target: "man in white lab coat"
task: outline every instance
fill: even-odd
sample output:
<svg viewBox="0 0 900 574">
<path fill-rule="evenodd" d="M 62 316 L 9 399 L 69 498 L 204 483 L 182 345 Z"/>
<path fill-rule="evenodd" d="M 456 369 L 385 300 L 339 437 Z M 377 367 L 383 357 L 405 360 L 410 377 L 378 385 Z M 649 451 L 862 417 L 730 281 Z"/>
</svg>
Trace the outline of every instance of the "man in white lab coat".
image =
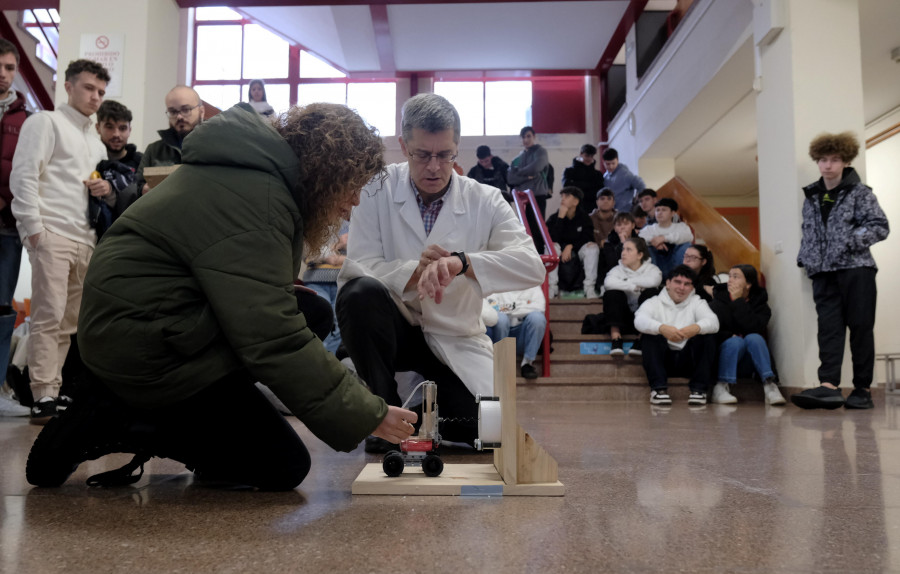
<svg viewBox="0 0 900 574">
<path fill-rule="evenodd" d="M 460 118 L 455 108 L 445 98 L 431 93 L 414 96 L 403 105 L 400 144 L 408 162 L 387 166 L 384 178 L 376 178 L 363 191 L 360 204 L 352 213 L 347 256 L 338 280 L 337 314 L 344 343 L 362 379 L 391 406 L 402 404 L 394 377 L 396 371 L 415 371 L 438 383 L 438 402 L 443 419 L 441 434 L 447 440 L 472 443 L 477 436 L 476 394 L 493 395 L 493 351 L 481 317 L 482 299 L 493 293 L 526 289 L 542 282 L 546 273 L 532 241 L 498 190 L 453 172 L 460 134 Z M 366 443 L 367 452 L 383 452 L 392 446 L 371 436 Z"/>
</svg>

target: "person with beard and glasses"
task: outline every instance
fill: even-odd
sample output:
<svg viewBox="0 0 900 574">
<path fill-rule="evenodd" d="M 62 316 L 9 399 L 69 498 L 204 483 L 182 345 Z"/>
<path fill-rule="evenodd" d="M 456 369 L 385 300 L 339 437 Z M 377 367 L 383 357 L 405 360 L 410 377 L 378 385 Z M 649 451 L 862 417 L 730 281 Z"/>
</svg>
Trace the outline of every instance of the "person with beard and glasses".
<svg viewBox="0 0 900 574">
<path fill-rule="evenodd" d="M 198 93 L 193 89 L 187 86 L 180 85 L 172 89 L 165 98 L 166 114 L 169 120 L 170 128 L 157 131 L 161 139 L 147 146 L 137 172 L 138 189 L 144 194 L 148 192 L 150 188 L 143 176 L 143 172 L 146 167 L 178 165 L 182 163 L 182 145 L 185 137 L 204 121 L 204 106 Z"/>
<path fill-rule="evenodd" d="M 84 279 L 97 239 L 97 232 L 91 227 L 88 217 L 89 198 L 102 195 L 108 185 L 101 179 L 89 179 L 99 161 L 106 157 L 106 150 L 97 135 L 91 118 L 101 105 L 110 76 L 104 67 L 93 61 L 81 59 L 70 63 L 65 72 L 65 89 L 69 100 L 54 111 L 45 111 L 29 117 L 23 125 L 13 160 L 10 185 L 13 195 L 12 208 L 22 242 L 28 252 L 32 270 L 31 327 L 27 348 L 27 360 L 34 402 L 30 421 L 35 424 L 45 424 L 71 403 L 71 399 L 61 391 L 63 363 L 70 346 L 70 336 L 76 331 Z"/>
<path fill-rule="evenodd" d="M 96 171 L 107 186 L 104 195 L 91 198 L 90 215 L 91 222 L 97 232 L 99 240 L 114 220 L 139 197 L 136 172 L 144 155 L 137 151 L 136 145 L 127 143 L 131 133 L 132 112 L 119 102 L 106 100 L 97 111 L 97 131 L 107 151 L 108 159 L 98 163 Z"/>
</svg>

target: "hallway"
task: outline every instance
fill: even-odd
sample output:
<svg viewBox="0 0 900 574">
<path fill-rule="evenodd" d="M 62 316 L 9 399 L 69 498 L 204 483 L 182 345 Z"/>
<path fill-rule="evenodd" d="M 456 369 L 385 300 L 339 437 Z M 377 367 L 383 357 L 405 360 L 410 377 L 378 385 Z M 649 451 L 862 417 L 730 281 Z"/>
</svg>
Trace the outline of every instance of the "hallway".
<svg viewBox="0 0 900 574">
<path fill-rule="evenodd" d="M 153 459 L 135 487 L 101 490 L 84 487 L 85 477 L 127 460 L 124 454 L 84 464 L 61 489 L 32 489 L 24 480 L 24 463 L 38 428 L 21 419 L 0 419 L 0 490 L 0 570 L 6 574 L 57 572 L 420 572 L 424 573 L 621 572 L 900 572 L 900 397 L 880 398 L 874 411 L 806 411 L 747 403 L 736 406 L 711 405 L 692 411 L 682 399 L 665 413 L 643 402 L 592 401 L 573 388 L 519 387 L 519 422 L 559 463 L 559 477 L 566 487 L 565 498 L 379 497 L 350 495 L 350 485 L 365 463 L 381 460 L 358 449 L 350 454 L 333 453 L 292 418 L 314 457 L 312 472 L 296 492 L 274 493 L 226 490 L 193 484 L 193 476 L 177 463 Z M 489 462 L 489 455 L 453 450 L 443 454 L 447 462 Z"/>
</svg>

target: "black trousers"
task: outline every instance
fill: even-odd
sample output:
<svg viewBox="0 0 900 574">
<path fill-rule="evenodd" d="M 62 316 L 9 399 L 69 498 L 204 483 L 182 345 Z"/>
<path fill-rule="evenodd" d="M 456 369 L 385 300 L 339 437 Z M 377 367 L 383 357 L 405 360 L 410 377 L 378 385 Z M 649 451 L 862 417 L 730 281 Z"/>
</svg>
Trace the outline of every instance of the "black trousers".
<svg viewBox="0 0 900 574">
<path fill-rule="evenodd" d="M 868 389 L 872 384 L 875 357 L 874 332 L 877 290 L 875 278 L 876 272 L 874 268 L 862 267 L 818 274 L 813 277 L 813 296 L 818 317 L 818 338 L 820 365 L 818 371 L 819 381 L 840 385 L 847 328 L 850 333 L 850 347 L 852 358 L 854 387 Z"/>
<path fill-rule="evenodd" d="M 607 327 L 618 327 L 623 334 L 631 334 L 637 332 L 634 328 L 634 312 L 632 312 L 628 304 L 626 293 L 618 290 L 605 290 L 603 298 L 604 321 Z M 657 294 L 658 290 L 654 288 L 643 290 L 638 299 L 638 305 Z"/>
<path fill-rule="evenodd" d="M 667 339 L 662 335 L 651 335 L 643 334 L 642 338 L 643 352 L 642 361 L 651 389 L 667 389 L 668 375 L 690 377 L 689 386 L 691 391 L 706 393 L 711 385 L 716 348 L 716 339 L 714 334 L 697 335 L 691 338 L 681 351 L 672 350 L 668 345 Z"/>
<path fill-rule="evenodd" d="M 213 383 L 191 397 L 171 405 L 150 409 L 129 406 L 87 370 L 78 400 L 60 416 L 60 424 L 87 424 L 106 430 L 106 438 L 122 445 L 121 452 L 138 452 L 178 461 L 205 478 L 269 490 L 290 490 L 299 485 L 309 472 L 311 463 L 309 452 L 293 428 L 257 388 L 245 371 L 236 372 Z M 83 417 L 69 417 L 69 411 L 88 409 L 94 414 L 88 424 Z M 69 432 L 85 432 L 85 429 L 71 428 Z"/>
<path fill-rule="evenodd" d="M 437 383 L 439 414 L 444 419 L 440 431 L 443 438 L 453 441 L 472 443 L 477 436 L 477 410 L 474 396 L 449 366 L 442 363 L 428 347 L 421 327 L 410 325 L 400 312 L 386 287 L 378 280 L 366 276 L 349 281 L 338 293 L 336 309 L 343 342 L 359 374 L 375 394 L 383 398 L 389 405 L 400 406 L 406 398 L 398 395 L 397 384 L 394 378 L 396 372 L 414 371 Z"/>
</svg>

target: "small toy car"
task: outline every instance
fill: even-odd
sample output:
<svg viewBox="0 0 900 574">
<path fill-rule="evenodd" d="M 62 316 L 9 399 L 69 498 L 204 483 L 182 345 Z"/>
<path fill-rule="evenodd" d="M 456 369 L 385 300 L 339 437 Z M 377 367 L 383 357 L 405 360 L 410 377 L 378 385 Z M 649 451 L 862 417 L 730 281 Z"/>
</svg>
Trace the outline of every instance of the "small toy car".
<svg viewBox="0 0 900 574">
<path fill-rule="evenodd" d="M 423 385 L 423 413 L 418 435 L 401 441 L 400 446 L 401 450 L 388 452 L 383 459 L 383 469 L 386 475 L 390 477 L 400 476 L 406 466 L 414 466 L 421 465 L 424 474 L 429 477 L 436 477 L 442 473 L 444 465 L 437 452 L 441 440 L 438 428 L 438 409 L 436 400 L 437 386 L 433 381 L 425 381 Z"/>
</svg>

